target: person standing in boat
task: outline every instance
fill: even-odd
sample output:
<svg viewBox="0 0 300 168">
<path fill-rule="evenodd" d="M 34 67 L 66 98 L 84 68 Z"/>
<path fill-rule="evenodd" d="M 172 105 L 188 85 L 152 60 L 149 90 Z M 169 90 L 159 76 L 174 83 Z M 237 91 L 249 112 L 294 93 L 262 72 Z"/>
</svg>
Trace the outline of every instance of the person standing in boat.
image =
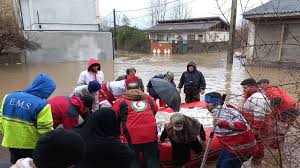
<svg viewBox="0 0 300 168">
<path fill-rule="evenodd" d="M 270 106 L 270 102 L 266 95 L 263 94 L 259 89 L 257 84 L 255 80 L 251 78 L 247 79 L 246 79 L 241 82 L 245 96 L 244 104 L 243 107 L 243 111 L 244 111 L 243 115 L 250 124 L 252 128 L 255 135 L 256 139 L 258 142 L 259 153 L 260 155 L 259 159 L 252 159 L 252 163 L 255 165 L 260 165 L 263 158 L 264 158 L 265 154 L 265 146 L 270 144 L 271 139 L 270 139 L 273 135 L 273 131 L 274 123 L 272 115 Z"/>
<path fill-rule="evenodd" d="M 273 116 L 276 117 L 276 121 L 278 121 L 274 130 L 276 131 L 278 136 L 278 140 L 280 143 L 280 145 L 282 145 L 286 134 L 291 125 L 296 121 L 297 116 L 299 116 L 299 112 L 297 102 L 296 100 L 280 87 L 270 85 L 270 81 L 267 79 L 262 79 L 257 82 L 258 86 L 262 89 L 269 100 L 270 100 L 273 112 Z M 272 148 L 277 149 L 278 147 L 277 140 L 274 140 L 270 146 Z"/>
<path fill-rule="evenodd" d="M 136 72 L 136 69 L 134 68 L 128 68 L 126 71 L 126 75 L 119 76 L 115 81 L 119 81 L 127 79 L 129 76 L 135 76 Z M 144 92 L 144 85 L 141 78 L 137 77 L 138 78 L 138 82 L 141 90 Z"/>
<path fill-rule="evenodd" d="M 160 142 L 164 142 L 167 137 L 169 138 L 172 145 L 172 150 L 173 160 L 176 164 L 177 166 L 181 167 L 191 159 L 190 150 L 192 149 L 198 156 L 202 152 L 202 148 L 203 148 L 197 137 L 199 134 L 202 141 L 204 143 L 206 139 L 206 135 L 202 123 L 201 125 L 197 119 L 191 118 L 180 113 L 176 113 L 172 115 L 170 119 L 170 123 L 166 124 L 164 129 L 160 137 Z"/>
<path fill-rule="evenodd" d="M 224 146 L 217 162 L 217 168 L 241 168 L 243 162 L 247 161 L 252 155 L 254 160 L 259 157 L 257 144 L 254 133 L 253 133 L 251 128 L 247 121 L 240 112 L 235 109 L 228 106 L 223 108 L 221 105 L 223 101 L 220 93 L 216 92 L 212 92 L 205 95 L 205 101 L 207 104 L 207 109 L 212 113 L 213 117 L 213 123 L 216 127 L 215 133 L 220 143 Z"/>
<path fill-rule="evenodd" d="M 133 82 L 131 83 L 127 83 L 127 91 L 117 100 L 113 106 L 113 108 L 117 113 L 120 118 L 121 124 L 121 137 L 123 141 L 128 143 L 128 144 L 135 152 L 135 156 L 134 160 L 131 165 L 131 168 L 137 168 L 141 167 L 139 163 L 139 159 L 140 153 L 142 153 L 146 162 L 147 168 L 160 168 L 159 151 L 157 137 L 157 128 L 155 116 L 157 111 L 158 111 L 158 107 L 153 98 L 140 90 L 137 82 Z"/>
<path fill-rule="evenodd" d="M 81 72 L 78 79 L 77 84 L 77 86 L 86 85 L 88 85 L 90 81 L 91 81 L 97 80 L 101 85 L 103 81 L 104 83 L 104 75 L 101 69 L 101 67 L 100 62 L 99 62 L 94 58 L 90 58 L 88 61 L 88 66 L 87 70 Z"/>
<path fill-rule="evenodd" d="M 200 93 L 201 95 L 205 93 L 206 86 L 206 82 L 202 72 L 198 71 L 196 65 L 193 61 L 187 64 L 187 71 L 183 72 L 181 78 L 180 77 L 180 82 L 178 85 L 178 92 L 180 93 L 183 86 L 184 88 L 185 98 L 185 102 L 188 103 L 200 101 Z"/>
</svg>

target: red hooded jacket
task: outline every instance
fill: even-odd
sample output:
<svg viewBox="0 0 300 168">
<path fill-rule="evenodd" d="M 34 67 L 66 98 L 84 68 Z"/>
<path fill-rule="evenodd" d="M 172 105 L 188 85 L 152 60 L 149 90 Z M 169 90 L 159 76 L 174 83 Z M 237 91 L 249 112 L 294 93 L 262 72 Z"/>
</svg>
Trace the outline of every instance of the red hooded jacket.
<svg viewBox="0 0 300 168">
<path fill-rule="evenodd" d="M 59 124 L 63 124 L 64 129 L 70 129 L 76 126 L 78 123 L 79 114 L 83 116 L 84 106 L 84 105 L 80 98 L 75 96 L 70 97 L 62 96 L 58 96 L 49 100 L 48 103 L 50 104 L 53 118 L 53 123 L 54 121 L 53 127 L 56 128 Z"/>
<path fill-rule="evenodd" d="M 279 113 L 292 109 L 297 109 L 297 104 L 293 97 L 292 97 L 282 89 L 278 87 L 274 86 L 270 86 L 264 89 L 266 95 L 272 103 L 272 100 L 274 100 L 274 98 L 281 98 L 282 101 L 281 102 L 279 106 L 278 111 Z"/>
</svg>

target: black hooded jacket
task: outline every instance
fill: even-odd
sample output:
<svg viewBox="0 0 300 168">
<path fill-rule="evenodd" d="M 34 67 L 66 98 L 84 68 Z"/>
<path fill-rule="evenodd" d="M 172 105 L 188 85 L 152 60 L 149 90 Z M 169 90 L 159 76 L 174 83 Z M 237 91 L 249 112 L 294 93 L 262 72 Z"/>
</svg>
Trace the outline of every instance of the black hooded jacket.
<svg viewBox="0 0 300 168">
<path fill-rule="evenodd" d="M 83 160 L 78 167 L 83 168 L 117 168 L 122 167 L 126 168 L 130 166 L 130 163 L 134 157 L 134 153 L 132 149 L 128 145 L 122 144 L 119 138 L 119 123 L 115 111 L 109 108 L 101 108 L 89 116 L 87 120 L 76 128 L 75 127 L 75 131 L 79 133 L 83 138 L 86 144 L 86 151 L 85 156 Z"/>
<path fill-rule="evenodd" d="M 199 94 L 200 89 L 204 89 L 203 90 L 206 88 L 206 84 L 205 79 L 202 73 L 203 72 L 198 71 L 195 63 L 193 61 L 187 64 L 187 71 L 183 72 L 183 73 L 180 79 L 180 84 L 179 82 L 178 88 L 180 88 L 181 89 L 184 85 L 184 91 L 185 93 L 190 92 L 196 93 L 197 91 Z M 188 68 L 189 66 L 193 66 L 195 71 L 189 72 Z"/>
</svg>

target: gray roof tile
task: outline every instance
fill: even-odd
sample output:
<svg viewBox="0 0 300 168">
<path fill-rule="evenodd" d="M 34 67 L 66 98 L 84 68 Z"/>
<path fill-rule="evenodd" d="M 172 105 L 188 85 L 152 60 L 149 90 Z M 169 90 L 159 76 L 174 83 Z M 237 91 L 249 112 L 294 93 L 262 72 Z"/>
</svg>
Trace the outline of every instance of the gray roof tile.
<svg viewBox="0 0 300 168">
<path fill-rule="evenodd" d="M 300 0 L 272 0 L 260 6 L 246 12 L 243 15 L 245 18 L 250 17 L 255 15 L 259 17 L 259 16 L 263 16 L 265 15 L 273 17 L 280 16 L 291 16 L 300 15 Z"/>
</svg>

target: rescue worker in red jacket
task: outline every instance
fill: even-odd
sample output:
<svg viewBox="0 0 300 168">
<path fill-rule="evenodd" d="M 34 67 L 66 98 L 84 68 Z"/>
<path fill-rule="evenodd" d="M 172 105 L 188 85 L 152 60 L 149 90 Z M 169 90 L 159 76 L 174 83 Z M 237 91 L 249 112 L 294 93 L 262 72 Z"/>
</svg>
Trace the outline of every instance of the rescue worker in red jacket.
<svg viewBox="0 0 300 168">
<path fill-rule="evenodd" d="M 120 118 L 121 124 L 121 137 L 123 141 L 128 143 L 131 148 L 135 151 L 135 157 L 132 163 L 131 168 L 139 168 L 139 157 L 141 152 L 142 152 L 148 168 L 159 168 L 160 164 L 159 159 L 159 153 L 157 137 L 157 128 L 155 116 L 157 111 L 158 111 L 158 107 L 152 97 L 146 94 L 140 90 L 137 82 L 132 83 L 128 83 L 127 88 L 128 90 L 117 100 L 113 106 L 113 109 L 116 111 Z"/>
<path fill-rule="evenodd" d="M 65 129 L 69 129 L 74 128 L 77 124 L 78 126 L 78 121 L 79 115 L 84 119 L 88 117 L 89 112 L 91 112 L 94 99 L 93 97 L 89 96 L 84 96 L 80 98 L 76 96 L 70 96 L 72 97 L 64 96 L 56 96 L 48 101 L 51 107 L 53 120 L 53 126 L 54 128 L 58 127 L 58 125 L 62 124 Z"/>
<path fill-rule="evenodd" d="M 261 164 L 261 158 L 262 160 L 264 158 L 265 152 L 265 146 L 270 144 L 271 140 L 271 139 L 274 135 L 273 129 L 274 125 L 274 119 L 272 115 L 270 106 L 270 102 L 266 95 L 263 94 L 259 89 L 255 80 L 251 78 L 242 81 L 241 84 L 242 87 L 246 96 L 245 102 L 243 106 L 243 115 L 251 126 L 255 135 L 256 139 L 258 142 L 259 152 L 260 156 L 260 160 L 252 160 L 254 164 L 259 165 L 257 164 Z"/>
<path fill-rule="evenodd" d="M 134 75 L 130 75 L 132 76 L 128 76 L 127 79 L 119 81 L 113 81 L 105 83 L 102 84 L 102 88 L 99 91 L 99 103 L 100 107 L 112 107 L 113 104 L 115 100 L 123 94 L 126 90 L 126 84 L 129 84 L 127 83 L 138 81 L 138 78 Z"/>
<path fill-rule="evenodd" d="M 276 125 L 275 132 L 277 129 L 279 139 L 279 143 L 280 142 L 284 141 L 284 137 L 287 132 L 289 128 L 294 122 L 299 114 L 298 106 L 296 100 L 292 97 L 280 87 L 270 85 L 269 83 L 270 83 L 268 79 L 262 79 L 257 82 L 257 83 L 262 90 L 263 88 L 263 90 L 270 101 L 272 107 L 273 115 L 275 118 L 276 116 L 276 121 L 279 121 L 274 125 Z M 277 140 L 276 142 L 272 143 L 270 147 L 274 148 L 278 148 L 277 144 Z"/>
<path fill-rule="evenodd" d="M 227 107 L 223 107 L 220 105 L 223 102 L 221 94 L 216 92 L 212 92 L 205 95 L 205 101 L 207 104 L 207 109 L 212 113 L 213 117 L 213 124 L 217 126 L 215 132 L 220 143 L 224 145 L 223 149 L 217 163 L 217 168 L 239 168 L 242 166 L 243 162 L 248 160 L 252 155 L 254 160 L 260 155 L 257 155 L 258 148 L 256 142 L 255 136 L 246 120 L 240 112 L 232 108 Z"/>
</svg>

